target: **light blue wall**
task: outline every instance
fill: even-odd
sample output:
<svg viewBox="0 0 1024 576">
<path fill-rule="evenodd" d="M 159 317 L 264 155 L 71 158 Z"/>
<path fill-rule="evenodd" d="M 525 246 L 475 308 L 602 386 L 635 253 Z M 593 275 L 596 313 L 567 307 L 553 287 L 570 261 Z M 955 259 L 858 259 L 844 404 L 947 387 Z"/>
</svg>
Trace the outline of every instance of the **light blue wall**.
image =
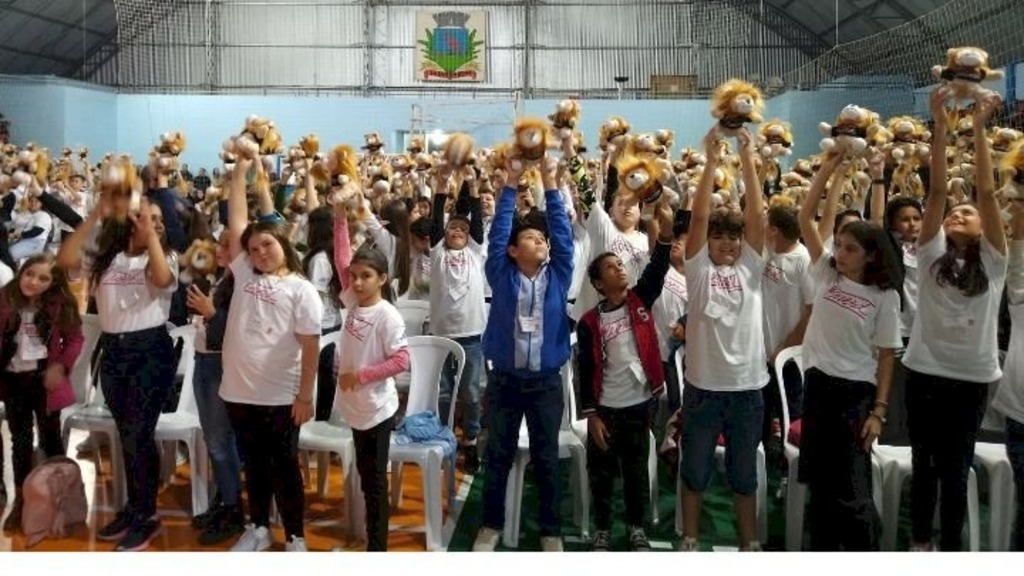
<svg viewBox="0 0 1024 576">
<path fill-rule="evenodd" d="M 41 146 L 59 150 L 64 144 L 64 88 L 42 84 L 16 84 L 0 83 L 0 111 L 10 123 L 10 136 L 12 141 L 20 146 L 32 141 Z"/>
<path fill-rule="evenodd" d="M 118 100 L 116 93 L 102 89 L 73 85 L 58 80 L 42 78 L 27 80 L 23 83 L 0 81 L 0 110 L 11 123 L 10 129 L 12 141 L 20 146 L 31 141 L 50 149 L 55 156 L 63 146 L 79 147 L 89 146 L 93 159 L 98 159 L 104 152 L 117 150 L 118 140 L 117 112 Z"/>
<path fill-rule="evenodd" d="M 183 160 L 195 168 L 216 166 L 222 140 L 239 131 L 246 116 L 255 113 L 275 120 L 288 144 L 296 142 L 300 136 L 316 131 L 324 147 L 339 143 L 361 144 L 366 131 L 379 131 L 389 151 L 401 150 L 400 133 L 409 129 L 415 106 L 425 129 L 461 130 L 472 134 L 480 146 L 488 146 L 509 138 L 516 113 L 513 101 L 430 99 L 379 99 L 314 97 L 197 95 L 118 95 L 107 90 L 50 79 L 2 77 L 0 83 L 0 110 L 10 121 L 14 143 L 37 142 L 58 151 L 61 146 L 89 146 L 95 159 L 107 151 L 130 153 L 141 163 L 162 132 L 182 129 L 188 140 Z M 867 107 L 885 116 L 927 112 L 927 89 L 911 91 L 897 78 L 844 78 L 815 91 L 787 92 L 768 101 L 765 117 L 787 119 L 793 126 L 795 141 L 794 158 L 816 153 L 821 136 L 817 124 L 823 120 L 832 122 L 843 106 L 852 103 Z M 666 127 L 676 131 L 676 151 L 685 146 L 696 146 L 713 122 L 706 100 L 590 100 L 582 102 L 582 129 L 592 153 L 596 153 L 598 126 L 610 115 L 624 115 L 638 133 Z M 555 100 L 531 100 L 520 103 L 519 114 L 544 117 L 555 109 Z M 1018 65 L 1018 95 L 1024 94 L 1024 65 Z M 1006 94 L 1005 85 L 993 85 L 994 89 Z"/>
</svg>

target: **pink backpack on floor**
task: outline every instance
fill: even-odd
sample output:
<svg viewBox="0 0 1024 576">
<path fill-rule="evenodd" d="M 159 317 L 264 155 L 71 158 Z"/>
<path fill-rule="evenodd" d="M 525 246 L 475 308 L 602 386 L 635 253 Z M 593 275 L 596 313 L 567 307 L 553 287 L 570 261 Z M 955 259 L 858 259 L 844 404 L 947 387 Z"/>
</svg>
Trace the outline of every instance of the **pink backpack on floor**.
<svg viewBox="0 0 1024 576">
<path fill-rule="evenodd" d="M 34 469 L 25 481 L 22 489 L 24 502 L 22 512 L 22 529 L 26 537 L 26 546 L 31 548 L 47 537 L 62 538 L 66 536 L 68 527 L 86 521 L 88 508 L 80 467 L 77 462 L 65 456 L 56 456 L 47 459 Z"/>
</svg>

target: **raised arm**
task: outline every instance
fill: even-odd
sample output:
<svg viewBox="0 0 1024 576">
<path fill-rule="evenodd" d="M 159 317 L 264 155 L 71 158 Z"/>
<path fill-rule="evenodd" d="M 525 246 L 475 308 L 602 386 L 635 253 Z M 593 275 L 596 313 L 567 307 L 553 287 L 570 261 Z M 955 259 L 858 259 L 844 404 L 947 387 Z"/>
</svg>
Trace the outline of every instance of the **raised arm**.
<svg viewBox="0 0 1024 576">
<path fill-rule="evenodd" d="M 90 237 L 103 214 L 109 212 L 109 198 L 100 191 L 96 191 L 99 195 L 95 206 L 79 226 L 75 227 L 73 232 L 68 236 L 63 237 L 57 257 L 57 263 L 63 269 L 69 271 L 76 271 L 80 269 L 87 239 Z"/>
<path fill-rule="evenodd" d="M 884 179 L 885 159 L 885 153 L 876 149 L 869 163 L 869 175 L 871 179 L 871 200 L 870 204 L 871 208 L 871 216 L 870 221 L 884 228 L 884 216 L 886 205 L 886 191 Z"/>
<path fill-rule="evenodd" d="M 719 161 L 719 148 L 717 140 L 717 124 L 704 136 L 703 145 L 705 149 L 706 161 L 697 187 L 697 191 L 692 201 L 690 229 L 687 237 L 685 254 L 687 261 L 697 255 L 707 242 L 708 223 L 711 215 L 711 197 L 713 190 L 715 174 Z"/>
<path fill-rule="evenodd" d="M 501 270 L 505 269 L 508 265 L 507 251 L 511 234 L 515 212 L 516 186 L 523 172 L 512 168 L 518 164 L 509 163 L 506 169 L 506 182 L 496 200 L 495 213 L 492 220 L 487 243 L 487 258 L 485 262 L 485 270 L 488 281 L 492 286 L 496 284 Z"/>
<path fill-rule="evenodd" d="M 976 103 L 973 119 L 973 125 L 975 145 L 975 162 L 976 166 L 975 187 L 983 234 L 990 244 L 1001 254 L 1006 254 L 1006 237 L 999 204 L 996 198 L 991 151 L 986 129 L 986 123 L 996 108 L 1001 105 L 1001 99 L 996 95 L 992 95 Z"/>
<path fill-rule="evenodd" d="M 448 196 L 447 185 L 448 173 L 445 168 L 439 168 L 435 176 L 435 184 L 433 188 L 433 206 L 431 212 L 431 231 L 430 246 L 432 247 L 436 245 L 444 239 L 444 229 L 445 227 L 444 212 Z"/>
<path fill-rule="evenodd" d="M 468 167 L 465 171 L 470 193 L 468 201 L 470 212 L 470 236 L 478 245 L 482 246 L 485 240 L 483 219 L 481 201 L 480 202 L 479 176 L 474 167 Z"/>
<path fill-rule="evenodd" d="M 228 216 L 226 228 L 223 233 L 228 234 L 228 242 L 229 252 L 232 260 L 244 251 L 241 242 L 241 237 L 248 224 L 248 211 L 246 195 L 246 174 L 253 160 L 239 157 L 237 161 L 235 167 L 228 176 Z"/>
<path fill-rule="evenodd" d="M 757 254 L 762 254 L 764 242 L 764 202 L 762 188 L 759 182 L 757 169 L 754 159 L 754 140 L 748 129 L 742 128 L 737 136 L 737 144 L 741 165 L 742 178 L 744 183 L 745 197 L 744 222 L 744 240 Z"/>
<path fill-rule="evenodd" d="M 188 249 L 188 238 L 178 214 L 175 192 L 168 187 L 168 175 L 160 173 L 157 177 L 157 187 L 149 190 L 149 195 L 152 202 L 160 207 L 163 215 L 167 245 L 172 249 L 182 254 Z"/>
<path fill-rule="evenodd" d="M 568 286 L 571 281 L 573 269 L 574 245 L 572 233 L 572 224 L 561 193 L 558 187 L 557 175 L 558 171 L 558 160 L 550 156 L 546 156 L 542 161 L 542 182 L 545 189 L 546 214 L 550 243 L 550 262 L 553 270 L 558 272 L 563 278 Z"/>
<path fill-rule="evenodd" d="M 947 121 L 945 103 L 949 95 L 949 89 L 941 85 L 930 94 L 930 107 L 934 123 L 932 132 L 933 136 L 931 147 L 929 190 L 917 243 L 922 246 L 932 240 L 938 233 L 945 217 L 948 192 L 947 185 L 947 175 L 948 167 L 946 155 Z"/>
<path fill-rule="evenodd" d="M 820 231 L 820 223 L 816 226 L 814 219 L 820 199 L 821 193 L 827 181 L 835 172 L 842 158 L 840 155 L 834 155 L 823 162 L 819 170 L 815 175 L 809 190 L 801 207 L 798 217 L 804 242 L 808 250 L 812 263 L 817 262 L 824 250 L 822 238 Z M 831 189 L 826 203 L 826 213 L 837 199 Z M 833 190 L 841 188 L 843 179 L 837 175 L 833 184 Z"/>
<path fill-rule="evenodd" d="M 1016 201 L 1011 203 L 1010 210 L 1012 214 L 1011 226 L 1012 230 L 1012 239 L 1008 247 L 1008 266 L 1005 287 L 1009 304 L 1016 305 L 1024 302 L 1024 203 Z"/>
<path fill-rule="evenodd" d="M 145 238 L 145 247 L 149 257 L 146 270 L 149 281 L 155 286 L 162 289 L 170 287 L 177 280 L 170 268 L 159 236 L 155 230 L 151 214 L 151 205 L 149 201 L 142 201 L 138 214 L 128 214 L 134 227 L 140 230 Z"/>
<path fill-rule="evenodd" d="M 845 178 L 836 176 L 832 182 L 827 194 L 825 206 L 823 208 L 821 216 L 817 224 L 817 230 L 819 235 L 822 239 L 832 237 L 839 200 L 845 185 Z M 821 192 L 829 181 L 827 179 L 821 184 L 822 188 L 818 189 L 815 198 L 816 203 L 820 200 Z M 808 192 L 808 196 L 812 195 L 815 191 Z"/>
<path fill-rule="evenodd" d="M 334 205 L 334 249 L 335 267 L 343 290 L 348 288 L 350 283 L 350 278 L 348 273 L 352 258 L 352 251 L 347 218 L 347 211 L 343 202 L 339 202 Z"/>
</svg>

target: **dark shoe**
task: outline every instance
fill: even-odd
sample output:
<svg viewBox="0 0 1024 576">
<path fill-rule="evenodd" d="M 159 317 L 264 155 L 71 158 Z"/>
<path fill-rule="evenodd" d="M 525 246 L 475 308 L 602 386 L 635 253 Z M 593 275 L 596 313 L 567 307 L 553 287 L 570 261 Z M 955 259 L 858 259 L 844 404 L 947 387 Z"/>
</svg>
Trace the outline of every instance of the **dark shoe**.
<svg viewBox="0 0 1024 576">
<path fill-rule="evenodd" d="M 154 517 L 144 521 L 138 522 L 130 527 L 116 547 L 114 551 L 123 551 L 128 552 L 145 550 L 149 545 L 151 541 L 161 530 L 161 524 L 158 518 Z"/>
<path fill-rule="evenodd" d="M 464 472 L 467 474 L 476 474 L 480 467 L 480 461 L 477 446 L 476 444 L 464 446 Z"/>
<path fill-rule="evenodd" d="M 124 537 L 135 520 L 134 516 L 129 510 L 123 510 L 117 513 L 113 520 L 97 532 L 97 538 L 104 540 L 117 540 Z"/>
<path fill-rule="evenodd" d="M 610 531 L 606 530 L 596 530 L 591 540 L 591 550 L 597 552 L 608 552 L 612 551 L 612 547 Z"/>
<path fill-rule="evenodd" d="M 22 523 L 22 518 L 23 500 L 19 493 L 15 498 L 11 512 L 3 524 L 3 532 L 7 534 L 13 533 L 21 531 Z"/>
<path fill-rule="evenodd" d="M 213 525 L 217 521 L 218 517 L 222 512 L 223 506 L 219 498 L 213 502 L 206 512 L 193 517 L 191 524 L 194 529 L 206 529 Z"/>
<path fill-rule="evenodd" d="M 630 550 L 637 552 L 649 552 L 652 550 L 651 545 L 642 527 L 632 526 L 628 530 L 629 534 Z"/>
<path fill-rule="evenodd" d="M 215 521 L 205 529 L 198 539 L 199 544 L 206 546 L 214 545 L 222 542 L 240 534 L 244 531 L 245 527 L 244 519 L 241 510 L 238 506 L 224 506 Z"/>
</svg>

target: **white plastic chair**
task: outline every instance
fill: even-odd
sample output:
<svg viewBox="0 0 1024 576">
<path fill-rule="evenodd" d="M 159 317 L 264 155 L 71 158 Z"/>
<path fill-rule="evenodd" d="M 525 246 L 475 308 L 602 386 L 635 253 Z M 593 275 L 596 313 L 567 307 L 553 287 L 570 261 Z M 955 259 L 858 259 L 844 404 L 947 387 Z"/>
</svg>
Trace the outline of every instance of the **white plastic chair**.
<svg viewBox="0 0 1024 576">
<path fill-rule="evenodd" d="M 127 502 L 127 493 L 123 457 L 116 425 L 105 401 L 102 388 L 99 382 L 93 383 L 91 360 L 94 349 L 102 332 L 97 315 L 83 315 L 83 332 L 86 340 L 81 353 L 71 374 L 72 384 L 76 392 L 76 399 L 82 394 L 81 401 L 63 410 L 61 415 L 62 423 L 62 442 L 67 447 L 71 430 L 80 430 L 93 434 L 101 434 L 107 437 L 111 455 L 111 474 L 113 482 L 113 505 L 119 508 Z M 101 468 L 100 451 L 97 446 L 93 453 L 98 478 Z"/>
<path fill-rule="evenodd" d="M 403 462 L 417 464 L 422 471 L 427 549 L 431 551 L 444 550 L 441 481 L 445 475 L 449 506 L 453 502 L 455 490 L 455 457 L 446 458 L 442 446 L 418 443 L 398 444 L 392 434 L 389 452 L 392 473 L 391 484 L 391 507 L 398 508 L 401 503 Z M 451 339 L 434 336 L 413 336 L 408 338 L 411 380 L 406 413 L 410 415 L 427 411 L 437 414 L 440 389 L 440 376 L 448 354 L 454 355 L 457 365 L 452 395 L 453 399 L 458 397 L 458 387 L 465 362 L 465 353 L 461 346 Z M 452 401 L 448 415 L 438 415 L 450 427 L 456 404 Z"/>
<path fill-rule="evenodd" d="M 406 337 L 425 335 L 429 316 L 429 302 L 421 300 L 410 300 L 407 299 L 394 302 L 396 308 L 402 316 L 406 324 Z M 394 378 L 397 389 L 404 392 L 408 390 L 410 386 L 410 373 L 403 373 Z"/>
<path fill-rule="evenodd" d="M 430 307 L 429 302 L 420 300 L 402 300 L 395 303 L 395 306 L 402 316 L 406 323 L 406 337 L 425 335 L 425 327 L 429 317 Z"/>
<path fill-rule="evenodd" d="M 571 458 L 572 462 L 570 484 L 576 487 L 574 498 L 574 519 L 578 521 L 581 529 L 581 537 L 585 539 L 589 536 L 589 480 L 586 461 L 586 428 L 584 423 L 581 435 L 575 419 L 576 407 L 572 371 L 572 358 L 561 369 L 564 408 L 561 427 L 558 438 L 559 450 L 559 459 Z M 521 423 L 519 441 L 515 458 L 508 477 L 505 500 L 505 521 L 502 539 L 505 546 L 513 548 L 517 547 L 522 515 L 522 498 L 525 480 L 525 471 L 530 459 L 529 438 L 524 419 Z"/>
<path fill-rule="evenodd" d="M 210 477 L 210 469 L 208 452 L 200 424 L 194 391 L 193 380 L 195 361 L 194 339 L 197 328 L 190 323 L 170 330 L 170 337 L 175 341 L 182 339 L 183 346 L 178 369 L 184 376 L 176 412 L 161 414 L 155 430 L 155 440 L 163 445 L 164 459 L 172 463 L 164 468 L 173 470 L 173 464 L 176 459 L 178 442 L 183 442 L 186 446 L 191 467 L 190 476 L 193 515 L 200 515 L 208 509 Z"/>
<path fill-rule="evenodd" d="M 1010 547 L 1017 496 L 1012 467 L 1007 454 L 1005 444 L 999 443 L 977 442 L 975 449 L 975 462 L 985 468 L 989 479 L 990 524 L 989 529 L 989 546 L 992 551 L 1010 551 Z"/>
<path fill-rule="evenodd" d="M 343 420 L 336 400 L 328 421 L 318 421 L 312 420 L 300 426 L 298 445 L 298 450 L 317 452 L 317 485 L 318 493 L 321 497 L 326 494 L 331 454 L 337 454 L 341 461 L 345 490 L 346 520 L 350 534 L 355 535 L 359 534 L 361 523 L 356 523 L 356 512 L 353 504 L 355 500 L 362 502 L 362 496 L 359 492 L 357 475 L 354 468 L 355 454 L 351 428 Z M 338 344 L 341 336 L 340 330 L 320 338 L 320 350 L 331 344 Z M 336 386 L 335 382 L 321 382 L 317 379 L 313 397 L 315 402 L 319 395 L 317 388 L 321 386 Z"/>
<path fill-rule="evenodd" d="M 903 484 L 912 474 L 912 449 L 908 446 L 898 446 L 882 445 L 876 443 L 872 451 L 881 465 L 883 481 L 882 550 L 891 551 L 895 549 L 899 515 Z M 970 468 L 968 479 L 968 506 L 969 548 L 971 552 L 980 550 L 980 537 L 979 500 L 976 470 Z"/>
</svg>

